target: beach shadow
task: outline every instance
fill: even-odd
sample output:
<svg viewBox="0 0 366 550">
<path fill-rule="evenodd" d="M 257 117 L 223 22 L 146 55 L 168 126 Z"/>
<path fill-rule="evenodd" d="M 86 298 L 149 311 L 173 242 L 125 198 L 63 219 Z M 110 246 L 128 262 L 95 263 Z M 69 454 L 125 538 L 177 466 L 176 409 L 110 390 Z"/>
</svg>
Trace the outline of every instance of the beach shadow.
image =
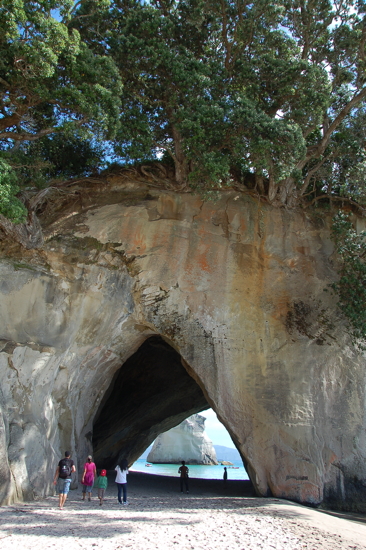
<svg viewBox="0 0 366 550">
<path fill-rule="evenodd" d="M 145 492 L 147 497 L 150 501 L 158 496 L 165 497 L 176 495 L 177 502 L 169 504 L 176 510 L 190 510 L 206 508 L 217 508 L 224 509 L 230 512 L 240 511 L 250 508 L 261 508 L 263 513 L 282 517 L 290 519 L 298 517 L 298 507 L 292 511 L 287 507 L 280 511 L 272 509 L 275 503 L 277 508 L 281 508 L 281 504 L 300 507 L 304 515 L 310 510 L 319 512 L 352 522 L 362 523 L 366 524 L 366 514 L 332 511 L 303 505 L 284 499 L 260 497 L 256 495 L 253 485 L 250 480 L 229 480 L 225 483 L 221 480 L 212 480 L 197 478 L 190 478 L 190 491 L 188 495 L 180 493 L 179 478 L 175 477 L 156 475 L 140 472 L 130 472 L 131 495 L 135 488 L 138 494 Z"/>
<path fill-rule="evenodd" d="M 232 496 L 249 497 L 256 496 L 252 482 L 249 480 L 229 480 L 225 483 L 221 480 L 214 479 L 190 478 L 189 481 L 190 494 L 212 496 Z M 130 472 L 129 477 L 129 486 L 133 491 L 134 489 L 147 495 L 164 493 L 165 494 L 176 493 L 180 494 L 180 486 L 179 477 L 174 477 L 150 474 L 139 472 Z"/>
<path fill-rule="evenodd" d="M 73 503 L 69 503 L 69 506 L 60 511 L 56 508 L 51 510 L 41 507 L 37 508 L 30 508 L 24 507 L 18 508 L 8 507 L 5 513 L 1 510 L 0 520 L 1 524 L 0 530 L 2 535 L 0 537 L 13 534 L 40 537 L 44 536 L 58 538 L 79 538 L 84 540 L 91 538 L 111 538 L 117 534 L 129 534 L 134 530 L 123 525 L 123 518 L 120 510 L 115 510 L 115 516 L 111 518 L 111 514 L 105 515 L 102 511 L 88 510 L 83 511 L 75 510 Z M 88 522 L 88 518 L 93 522 L 93 526 Z M 97 522 L 97 528 L 94 527 Z"/>
<path fill-rule="evenodd" d="M 156 513 L 165 511 L 165 516 L 158 520 L 165 526 L 181 524 L 184 528 L 200 523 L 200 512 L 205 510 L 218 511 L 237 516 L 239 520 L 250 515 L 259 518 L 270 517 L 294 520 L 310 518 L 311 512 L 315 511 L 359 523 L 366 523 L 366 517 L 361 514 L 351 514 L 320 510 L 299 505 L 287 500 L 274 498 L 262 498 L 255 495 L 250 480 L 230 480 L 225 484 L 220 480 L 190 479 L 190 494 L 180 493 L 179 478 L 132 472 L 129 475 L 128 490 L 129 507 L 121 506 L 117 504 L 117 492 L 113 476 L 110 480 L 104 505 L 100 508 L 98 499 L 94 495 L 91 502 L 81 500 L 81 489 L 71 491 L 63 511 L 58 510 L 58 497 L 54 496 L 39 502 L 26 503 L 0 508 L 0 538 L 16 534 L 39 537 L 46 536 L 54 538 L 74 538 L 83 540 L 96 539 L 110 539 L 117 535 L 134 533 L 139 525 L 156 523 Z"/>
<path fill-rule="evenodd" d="M 137 526 L 156 523 L 156 513 L 168 511 L 168 517 L 159 517 L 159 526 L 179 525 L 189 527 L 200 523 L 200 512 L 207 510 L 224 512 L 231 515 L 237 515 L 239 521 L 248 515 L 255 516 L 259 519 L 267 516 L 275 518 L 299 519 L 298 508 L 282 510 L 278 508 L 279 503 L 290 504 L 278 499 L 265 499 L 249 497 L 232 497 L 183 495 L 160 495 L 146 499 L 142 495 L 131 496 L 128 514 L 125 514 L 126 508 L 118 505 L 111 490 L 101 510 L 96 500 L 91 502 L 80 502 L 79 494 L 71 495 L 63 511 L 57 509 L 58 497 L 53 497 L 39 503 L 28 504 L 0 509 L 1 534 L 6 536 L 13 534 L 40 537 L 44 535 L 54 538 L 79 538 L 83 540 L 94 539 L 109 539 L 115 536 L 133 533 L 135 530 L 131 523 Z"/>
<path fill-rule="evenodd" d="M 321 513 L 325 514 L 342 519 L 345 519 L 352 522 L 366 524 L 366 514 L 349 512 L 341 512 L 329 510 L 319 509 L 317 511 L 321 512 Z"/>
</svg>

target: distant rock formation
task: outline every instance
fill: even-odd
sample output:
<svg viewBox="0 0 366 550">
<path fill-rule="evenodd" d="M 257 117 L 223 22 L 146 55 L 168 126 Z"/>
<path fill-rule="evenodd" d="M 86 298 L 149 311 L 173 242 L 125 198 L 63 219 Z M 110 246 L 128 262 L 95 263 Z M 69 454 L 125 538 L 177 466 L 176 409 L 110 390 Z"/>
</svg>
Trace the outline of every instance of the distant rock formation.
<svg viewBox="0 0 366 550">
<path fill-rule="evenodd" d="M 222 463 L 225 461 L 233 462 L 234 461 L 240 461 L 242 460 L 240 455 L 237 449 L 230 448 L 225 446 L 218 445 L 214 445 L 218 462 Z"/>
<path fill-rule="evenodd" d="M 211 441 L 204 431 L 205 417 L 198 414 L 194 414 L 175 427 L 168 431 L 159 435 L 154 444 L 146 460 L 156 464 L 179 464 L 183 459 L 188 464 L 217 465 L 216 452 Z"/>
</svg>

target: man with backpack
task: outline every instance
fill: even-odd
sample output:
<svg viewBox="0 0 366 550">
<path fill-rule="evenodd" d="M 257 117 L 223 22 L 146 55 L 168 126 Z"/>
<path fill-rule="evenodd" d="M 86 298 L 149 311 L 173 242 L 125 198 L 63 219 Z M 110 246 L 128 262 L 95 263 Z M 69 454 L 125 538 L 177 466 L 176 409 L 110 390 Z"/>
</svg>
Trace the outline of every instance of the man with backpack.
<svg viewBox="0 0 366 550">
<path fill-rule="evenodd" d="M 60 510 L 62 510 L 66 500 L 69 491 L 71 480 L 72 473 L 76 471 L 76 469 L 73 460 L 70 459 L 70 452 L 66 451 L 65 454 L 65 458 L 60 460 L 56 470 L 53 483 L 56 485 L 58 481 L 59 501 L 59 506 Z"/>
</svg>

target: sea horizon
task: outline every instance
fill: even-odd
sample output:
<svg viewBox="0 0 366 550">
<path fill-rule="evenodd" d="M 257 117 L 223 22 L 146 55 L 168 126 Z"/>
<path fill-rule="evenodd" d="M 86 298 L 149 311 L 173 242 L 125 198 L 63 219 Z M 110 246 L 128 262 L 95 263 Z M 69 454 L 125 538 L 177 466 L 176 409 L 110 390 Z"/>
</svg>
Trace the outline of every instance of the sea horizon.
<svg viewBox="0 0 366 550">
<path fill-rule="evenodd" d="M 249 478 L 241 460 L 231 461 L 233 465 L 191 465 L 187 464 L 190 478 L 207 479 L 223 479 L 224 467 L 227 467 L 228 479 L 244 480 L 248 480 Z M 155 464 L 149 463 L 145 458 L 140 458 L 133 463 L 129 470 L 132 471 L 147 473 L 153 475 L 160 475 L 172 477 L 178 477 L 178 470 L 181 464 Z"/>
</svg>

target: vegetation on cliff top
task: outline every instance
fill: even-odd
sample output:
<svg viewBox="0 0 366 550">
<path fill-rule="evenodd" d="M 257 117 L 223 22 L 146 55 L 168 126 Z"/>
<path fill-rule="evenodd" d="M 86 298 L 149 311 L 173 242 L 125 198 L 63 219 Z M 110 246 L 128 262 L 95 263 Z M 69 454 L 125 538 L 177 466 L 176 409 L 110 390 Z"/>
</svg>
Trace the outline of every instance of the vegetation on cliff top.
<svg viewBox="0 0 366 550">
<path fill-rule="evenodd" d="M 48 184 L 56 179 L 90 174 L 99 170 L 108 157 L 122 164 L 157 159 L 173 166 L 177 188 L 193 187 L 205 190 L 235 184 L 254 189 L 271 204 L 295 206 L 302 200 L 313 201 L 333 196 L 364 203 L 365 149 L 365 131 L 366 5 L 362 0 L 254 0 L 152 0 L 148 2 L 135 0 L 3 0 L 0 7 L 0 132 L 2 164 L 0 186 L 6 181 L 8 202 L 16 195 L 18 187 Z M 10 207 L 1 205 L 2 214 L 18 219 Z M 16 183 L 9 187 L 10 171 L 16 175 L 10 179 Z"/>
<path fill-rule="evenodd" d="M 120 110 L 121 78 L 117 67 L 111 57 L 93 52 L 71 24 L 76 17 L 77 6 L 73 0 L 2 0 L 0 7 L 0 153 L 2 161 L 0 168 L 0 189 L 6 186 L 7 192 L 1 191 L 0 213 L 14 220 L 19 220 L 19 204 L 15 197 L 19 189 L 28 186 L 47 186 L 52 178 L 59 176 L 69 177 L 97 167 L 100 160 L 95 143 L 114 137 L 119 123 Z M 89 4 L 91 13 L 101 15 L 110 3 L 98 0 Z M 79 159 L 75 163 L 76 153 Z"/>
</svg>

